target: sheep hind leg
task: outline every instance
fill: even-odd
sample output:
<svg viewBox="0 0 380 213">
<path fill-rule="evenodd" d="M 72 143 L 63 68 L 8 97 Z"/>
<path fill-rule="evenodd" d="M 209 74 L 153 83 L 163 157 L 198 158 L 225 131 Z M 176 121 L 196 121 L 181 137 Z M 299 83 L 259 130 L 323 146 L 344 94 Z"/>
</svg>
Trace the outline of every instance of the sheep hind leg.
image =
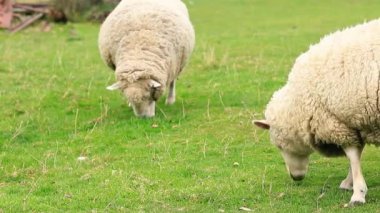
<svg viewBox="0 0 380 213">
<path fill-rule="evenodd" d="M 340 189 L 347 190 L 352 190 L 353 188 L 353 182 L 352 171 L 351 167 L 349 167 L 349 171 L 347 176 L 341 183 L 339 187 Z"/>
<path fill-rule="evenodd" d="M 360 160 L 362 151 L 364 147 L 351 146 L 351 147 L 344 148 L 346 155 L 350 162 L 351 171 L 353 180 L 353 194 L 350 201 L 350 205 L 364 204 L 365 202 L 365 198 L 367 191 L 367 186 L 364 179 L 361 169 Z"/>
<path fill-rule="evenodd" d="M 175 101 L 175 95 L 176 97 L 175 90 L 175 80 L 173 80 L 170 84 L 169 89 L 168 96 L 166 100 L 166 104 L 168 105 L 172 105 Z"/>
</svg>

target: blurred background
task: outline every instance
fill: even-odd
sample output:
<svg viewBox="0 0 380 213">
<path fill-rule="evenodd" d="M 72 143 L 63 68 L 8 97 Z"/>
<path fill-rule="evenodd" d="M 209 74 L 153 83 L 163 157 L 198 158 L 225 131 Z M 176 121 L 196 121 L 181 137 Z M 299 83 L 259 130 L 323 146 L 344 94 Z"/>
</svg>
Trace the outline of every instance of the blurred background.
<svg viewBox="0 0 380 213">
<path fill-rule="evenodd" d="M 119 0 L 0 0 L 0 27 L 7 29 L 12 32 L 16 32 L 26 28 L 36 22 L 44 19 L 45 31 L 48 27 L 47 22 L 56 22 L 65 23 L 69 21 L 73 22 L 78 21 L 102 22 L 111 10 L 115 7 Z"/>
</svg>

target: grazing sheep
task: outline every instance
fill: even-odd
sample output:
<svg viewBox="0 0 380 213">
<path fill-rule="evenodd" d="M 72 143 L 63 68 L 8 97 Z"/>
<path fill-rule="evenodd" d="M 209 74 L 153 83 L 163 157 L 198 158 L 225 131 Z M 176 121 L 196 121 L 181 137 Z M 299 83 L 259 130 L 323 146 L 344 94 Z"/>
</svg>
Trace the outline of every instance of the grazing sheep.
<svg viewBox="0 0 380 213">
<path fill-rule="evenodd" d="M 194 30 L 190 21 L 186 6 L 179 0 L 122 0 L 112 13 L 109 15 L 101 27 L 99 37 L 99 47 L 102 58 L 106 62 L 108 66 L 115 70 L 115 74 L 117 82 L 106 88 L 110 90 L 115 90 L 120 89 L 124 94 L 133 108 L 135 115 L 142 117 L 153 117 L 155 114 L 155 103 L 165 91 L 166 87 L 170 87 L 166 104 L 173 104 L 175 101 L 175 81 L 177 77 L 183 69 L 192 52 L 194 46 L 195 40 Z"/>
<path fill-rule="evenodd" d="M 321 40 L 319 44 L 313 46 L 305 53 L 298 57 L 289 76 L 287 84 L 274 94 L 265 111 L 266 120 L 254 121 L 257 126 L 270 130 L 270 136 L 272 143 L 280 149 L 291 177 L 295 180 L 302 180 L 307 172 L 308 160 L 309 156 L 313 151 L 317 151 L 326 156 L 347 156 L 350 162 L 350 168 L 347 178 L 341 182 L 340 189 L 353 189 L 350 205 L 364 203 L 367 187 L 361 171 L 360 160 L 362 151 L 366 143 L 380 145 L 380 26 L 380 19 L 340 31 L 327 36 Z"/>
</svg>

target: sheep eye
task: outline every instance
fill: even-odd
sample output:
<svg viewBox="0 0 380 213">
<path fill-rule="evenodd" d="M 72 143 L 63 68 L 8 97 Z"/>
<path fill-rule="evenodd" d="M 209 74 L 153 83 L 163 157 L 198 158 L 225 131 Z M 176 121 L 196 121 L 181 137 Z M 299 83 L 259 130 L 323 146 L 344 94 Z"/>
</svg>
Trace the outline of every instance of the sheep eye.
<svg viewBox="0 0 380 213">
<path fill-rule="evenodd" d="M 151 90 L 151 98 L 155 101 L 159 100 L 158 99 L 158 88 L 152 87 Z"/>
<path fill-rule="evenodd" d="M 281 150 L 283 150 L 283 147 L 280 145 L 275 145 Z"/>
</svg>

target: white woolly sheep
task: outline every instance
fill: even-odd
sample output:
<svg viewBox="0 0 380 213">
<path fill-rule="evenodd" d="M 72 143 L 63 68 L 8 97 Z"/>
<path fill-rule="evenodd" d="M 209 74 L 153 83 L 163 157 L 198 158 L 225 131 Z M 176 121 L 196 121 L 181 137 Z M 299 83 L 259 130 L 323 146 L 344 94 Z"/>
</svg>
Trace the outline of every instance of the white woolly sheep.
<svg viewBox="0 0 380 213">
<path fill-rule="evenodd" d="M 350 168 L 347 178 L 342 181 L 340 188 L 349 190 L 353 189 L 353 194 L 350 201 L 350 205 L 365 203 L 365 198 L 367 187 L 361 171 L 360 160 L 362 151 L 366 143 L 380 145 L 380 42 L 380 19 L 336 32 L 321 39 L 320 43 L 311 47 L 308 51 L 297 58 L 285 86 L 275 93 L 267 106 L 265 113 L 266 120 L 254 121 L 257 126 L 270 130 L 270 136 L 272 143 L 280 149 L 291 177 L 295 180 L 302 180 L 307 172 L 308 160 L 309 156 L 313 151 L 317 151 L 326 156 L 347 156 L 350 162 Z"/>
<path fill-rule="evenodd" d="M 99 47 L 102 58 L 106 62 L 108 66 L 115 70 L 116 83 L 106 88 L 110 90 L 115 90 L 120 89 L 124 94 L 133 108 L 135 115 L 142 117 L 153 117 L 155 114 L 155 103 L 169 86 L 169 91 L 166 103 L 172 105 L 175 101 L 175 81 L 177 77 L 183 69 L 192 52 L 195 41 L 194 29 L 190 21 L 186 6 L 179 0 L 122 0 L 107 18 L 101 27 L 99 35 Z"/>
</svg>

